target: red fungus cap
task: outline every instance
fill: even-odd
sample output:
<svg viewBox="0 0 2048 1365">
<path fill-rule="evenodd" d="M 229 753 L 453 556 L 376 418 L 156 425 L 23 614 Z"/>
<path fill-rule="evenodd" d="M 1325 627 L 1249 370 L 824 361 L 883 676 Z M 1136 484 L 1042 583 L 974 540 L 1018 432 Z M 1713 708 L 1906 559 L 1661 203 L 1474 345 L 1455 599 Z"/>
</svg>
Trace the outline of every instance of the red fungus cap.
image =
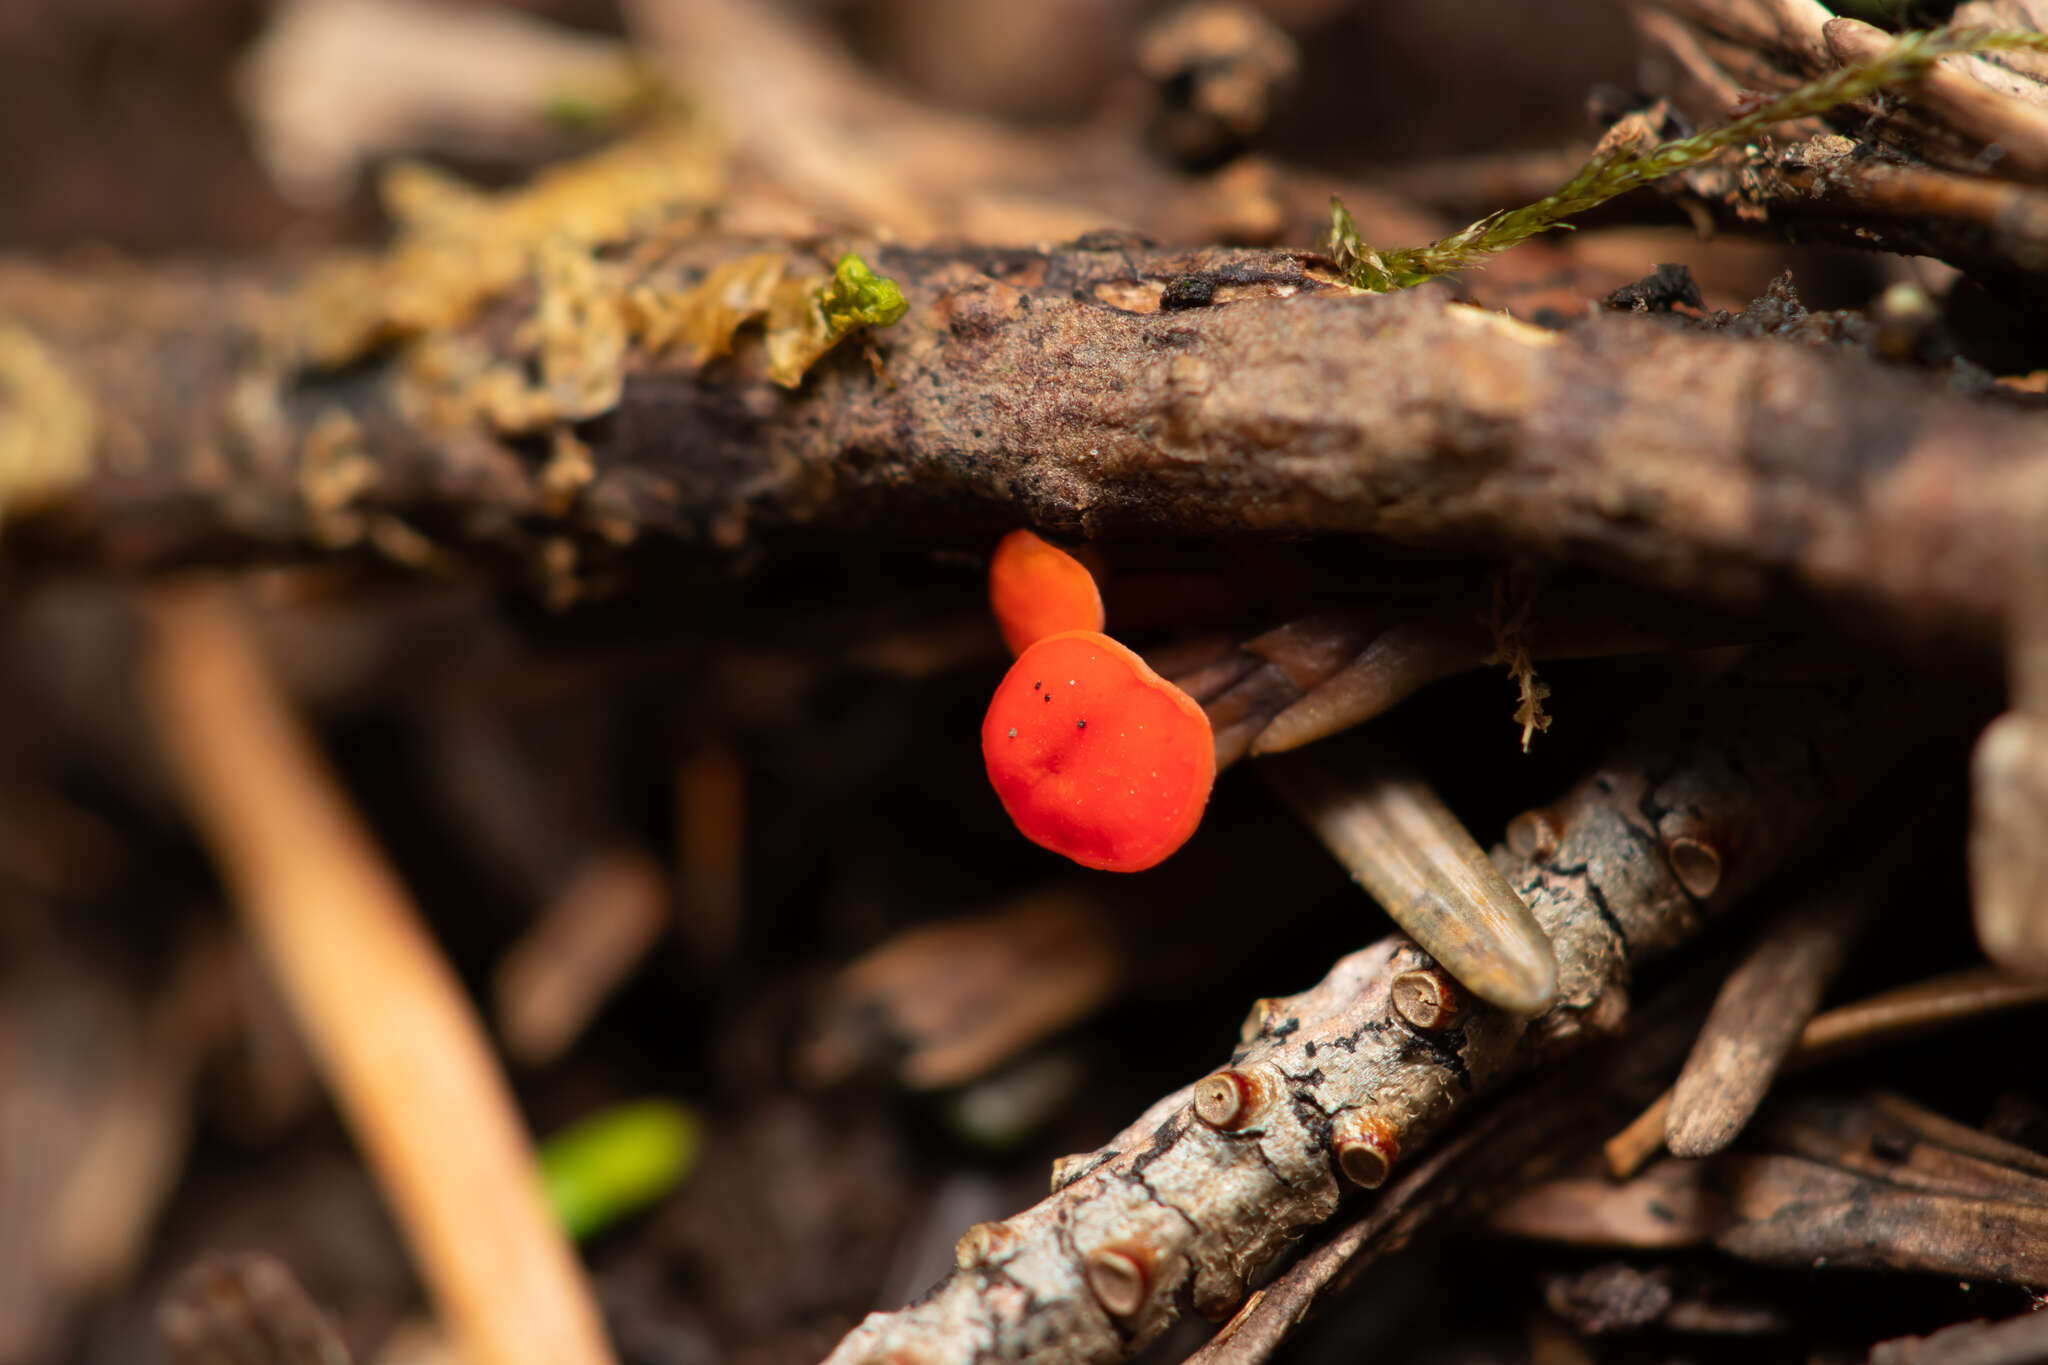
<svg viewBox="0 0 2048 1365">
<path fill-rule="evenodd" d="M 989 599 L 1010 652 L 1021 655 L 1032 643 L 1049 635 L 1069 631 L 1100 631 L 1105 623 L 1103 601 L 1094 576 L 1078 559 L 1025 529 L 1004 536 L 990 562 Z"/>
<path fill-rule="evenodd" d="M 1071 631 L 1042 638 L 1023 652 L 998 687 L 983 724 L 982 743 L 989 779 L 1018 829 L 1030 840 L 1090 868 L 1129 872 L 1153 867 L 1181 847 L 1200 822 L 1215 776 L 1214 740 L 1206 713 L 1188 695 L 1153 671 L 1137 654 L 1097 631 Z"/>
</svg>

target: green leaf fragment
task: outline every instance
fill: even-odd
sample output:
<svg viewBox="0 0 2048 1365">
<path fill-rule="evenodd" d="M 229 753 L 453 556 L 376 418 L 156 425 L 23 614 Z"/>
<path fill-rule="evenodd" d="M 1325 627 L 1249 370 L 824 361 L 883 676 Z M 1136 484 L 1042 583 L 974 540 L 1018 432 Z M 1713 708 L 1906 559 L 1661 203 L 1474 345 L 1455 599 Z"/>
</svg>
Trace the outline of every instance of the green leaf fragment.
<svg viewBox="0 0 2048 1365">
<path fill-rule="evenodd" d="M 666 1100 L 649 1100 L 612 1107 L 555 1134 L 540 1145 L 538 1159 L 545 1192 L 555 1215 L 574 1238 L 583 1239 L 654 1203 L 678 1186 L 694 1168 L 701 1143 L 699 1120 L 688 1107 Z"/>
</svg>

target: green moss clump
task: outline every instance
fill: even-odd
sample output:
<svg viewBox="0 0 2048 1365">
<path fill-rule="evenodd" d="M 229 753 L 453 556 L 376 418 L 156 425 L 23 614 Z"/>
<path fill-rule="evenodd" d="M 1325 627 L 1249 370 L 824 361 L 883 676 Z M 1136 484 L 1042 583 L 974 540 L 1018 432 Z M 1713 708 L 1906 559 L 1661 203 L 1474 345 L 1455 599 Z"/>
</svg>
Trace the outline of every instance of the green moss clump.
<svg viewBox="0 0 2048 1365">
<path fill-rule="evenodd" d="M 848 253 L 838 261 L 831 279 L 819 289 L 818 305 L 833 342 L 857 328 L 889 326 L 899 320 L 908 310 L 908 302 L 894 279 L 874 274 L 858 254 Z"/>
</svg>

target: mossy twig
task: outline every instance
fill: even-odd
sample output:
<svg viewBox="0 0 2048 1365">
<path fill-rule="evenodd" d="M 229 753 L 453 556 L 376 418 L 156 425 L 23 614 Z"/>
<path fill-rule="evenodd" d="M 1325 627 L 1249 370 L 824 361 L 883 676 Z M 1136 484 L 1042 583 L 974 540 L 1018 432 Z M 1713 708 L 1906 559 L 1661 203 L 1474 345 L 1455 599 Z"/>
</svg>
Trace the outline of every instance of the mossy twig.
<svg viewBox="0 0 2048 1365">
<path fill-rule="evenodd" d="M 1941 58 L 1989 51 L 2023 49 L 2048 52 L 2048 33 L 1959 29 L 1902 33 L 1888 50 L 1868 62 L 1841 68 L 1789 92 L 1724 125 L 1638 151 L 1619 146 L 1596 154 L 1578 173 L 1548 197 L 1529 205 L 1493 214 L 1429 245 L 1379 253 L 1363 241 L 1350 214 L 1332 198 L 1331 251 L 1354 287 L 1380 292 L 1403 289 L 1481 264 L 1488 257 L 1553 228 L 1570 228 L 1568 220 L 1623 194 L 1699 164 L 1724 149 L 1746 143 L 1782 123 L 1819 115 L 1918 79 Z"/>
</svg>

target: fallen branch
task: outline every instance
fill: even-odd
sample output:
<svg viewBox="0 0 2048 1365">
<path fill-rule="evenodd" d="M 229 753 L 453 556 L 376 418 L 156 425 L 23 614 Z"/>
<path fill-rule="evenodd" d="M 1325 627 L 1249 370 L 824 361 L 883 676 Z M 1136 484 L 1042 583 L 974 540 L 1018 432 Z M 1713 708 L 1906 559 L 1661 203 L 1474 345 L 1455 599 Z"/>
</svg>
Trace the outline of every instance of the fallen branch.
<svg viewBox="0 0 2048 1365">
<path fill-rule="evenodd" d="M 1939 65 L 1939 60 L 1998 50 L 2048 52 L 2048 39 L 2030 31 L 1991 32 L 1959 29 L 1906 32 L 1891 38 L 1865 23 L 1836 19 L 1824 25 L 1823 37 L 1840 64 L 1836 69 L 1713 127 L 1648 146 L 1631 145 L 1633 139 L 1603 144 L 1577 174 L 1540 201 L 1495 213 L 1427 246 L 1378 251 L 1366 243 L 1343 205 L 1333 201 L 1332 248 L 1351 283 L 1380 291 L 1403 288 L 1483 264 L 1487 258 L 1555 228 L 1626 193 L 1702 163 L 1721 151 L 1751 144 L 1783 125 L 1799 123 L 1909 86 L 1978 147 L 1996 147 L 2014 171 L 2037 176 L 2048 169 L 2048 112 Z"/>
<path fill-rule="evenodd" d="M 909 1309 L 871 1316 L 833 1352 L 834 1365 L 904 1358 L 936 1363 L 1013 1355 L 1063 1365 L 1119 1361 L 1163 1332 L 1186 1302 L 1210 1317 L 1234 1311 L 1251 1276 L 1300 1231 L 1335 1214 L 1343 1182 L 1376 1189 L 1468 1100 L 1519 1067 L 1622 1025 L 1632 967 L 1677 946 L 1786 859 L 1881 774 L 1927 716 L 1911 684 L 1862 682 L 1781 652 L 1667 713 L 1538 822 L 1528 861 L 1502 849 L 1495 856 L 1556 946 L 1562 1004 L 1526 1027 L 1521 1019 L 1473 1002 L 1440 980 L 1434 993 L 1403 988 L 1442 971 L 1412 942 L 1394 937 L 1346 958 L 1306 993 L 1256 1004 L 1228 1067 L 1163 1100 L 1101 1149 L 1056 1163 L 1052 1197 L 1011 1219 L 970 1229 L 959 1245 L 957 1273 Z M 1414 1009 L 1430 1000 L 1459 1002 L 1454 1008 Z"/>
<path fill-rule="evenodd" d="M 1996 36 L 2015 47 L 2003 52 L 1983 48 L 1968 56 L 1957 51 L 1970 45 L 1967 28 L 1936 30 L 1935 42 L 1952 54 L 1931 65 L 1923 63 L 1915 83 L 1903 92 L 1887 89 L 1881 99 L 1862 93 L 1841 115 L 1869 134 L 1902 151 L 1953 170 L 2039 183 L 2048 172 L 2048 83 L 2029 73 L 2039 61 L 2040 35 L 2014 31 Z M 1653 46 L 1683 75 L 1671 93 L 1692 97 L 1694 114 L 1715 119 L 1725 114 L 1729 89 L 1782 94 L 1806 78 L 1832 76 L 1904 51 L 1914 35 L 1893 36 L 1859 20 L 1837 17 L 1815 0 L 1637 0 L 1638 25 Z M 2007 12 L 1997 18 L 2026 26 L 2029 16 Z"/>
<path fill-rule="evenodd" d="M 1613 1047 L 1596 1049 L 1484 1108 L 1379 1193 L 1369 1210 L 1300 1257 L 1270 1284 L 1253 1293 L 1211 1340 L 1189 1357 L 1185 1365 L 1260 1365 L 1326 1296 L 1339 1293 L 1381 1258 L 1402 1248 L 1443 1215 L 1484 1205 L 1505 1189 L 1542 1176 L 1543 1170 L 1578 1149 L 1588 1128 L 1674 1065 L 1697 1014 L 1697 993 L 1682 987 L 1654 1007 L 1654 1014 Z"/>
<path fill-rule="evenodd" d="M 825 358 L 796 394 L 767 383 L 758 348 L 706 369 L 631 341 L 586 380 L 617 395 L 572 461 L 542 456 L 483 417 L 470 378 L 536 364 L 535 340 L 517 327 L 459 327 L 349 379 L 292 371 L 265 340 L 286 305 L 245 279 L 59 280 L 36 271 L 0 271 L 0 310 L 23 318 L 53 362 L 93 397 L 94 471 L 39 514 L 25 509 L 6 541 L 17 560 L 58 548 L 103 562 L 160 564 L 197 555 L 354 544 L 420 566 L 462 551 L 512 553 L 542 582 L 570 582 L 643 540 L 734 550 L 767 529 L 836 523 L 954 538 L 1022 519 L 1066 532 L 1355 532 L 1410 543 L 1596 562 L 1695 595 L 1781 607 L 1792 584 L 1923 629 L 1995 634 L 2032 529 L 2024 510 L 2048 495 L 2048 419 L 1954 397 L 1941 385 L 1851 355 L 1680 331 L 1641 317 L 1605 316 L 1553 333 L 1421 294 L 1360 297 L 1333 283 L 1319 258 L 1278 252 L 1154 251 L 1105 240 L 1043 253 L 878 250 L 871 262 L 903 284 L 911 311 L 874 341 L 880 370 L 852 348 Z M 602 310 L 613 288 L 676 296 L 747 244 L 702 237 L 640 247 L 633 267 L 585 301 Z M 1161 308 L 1164 293 L 1199 280 L 1205 306 Z M 514 317 L 543 304 L 505 299 Z"/>
</svg>

